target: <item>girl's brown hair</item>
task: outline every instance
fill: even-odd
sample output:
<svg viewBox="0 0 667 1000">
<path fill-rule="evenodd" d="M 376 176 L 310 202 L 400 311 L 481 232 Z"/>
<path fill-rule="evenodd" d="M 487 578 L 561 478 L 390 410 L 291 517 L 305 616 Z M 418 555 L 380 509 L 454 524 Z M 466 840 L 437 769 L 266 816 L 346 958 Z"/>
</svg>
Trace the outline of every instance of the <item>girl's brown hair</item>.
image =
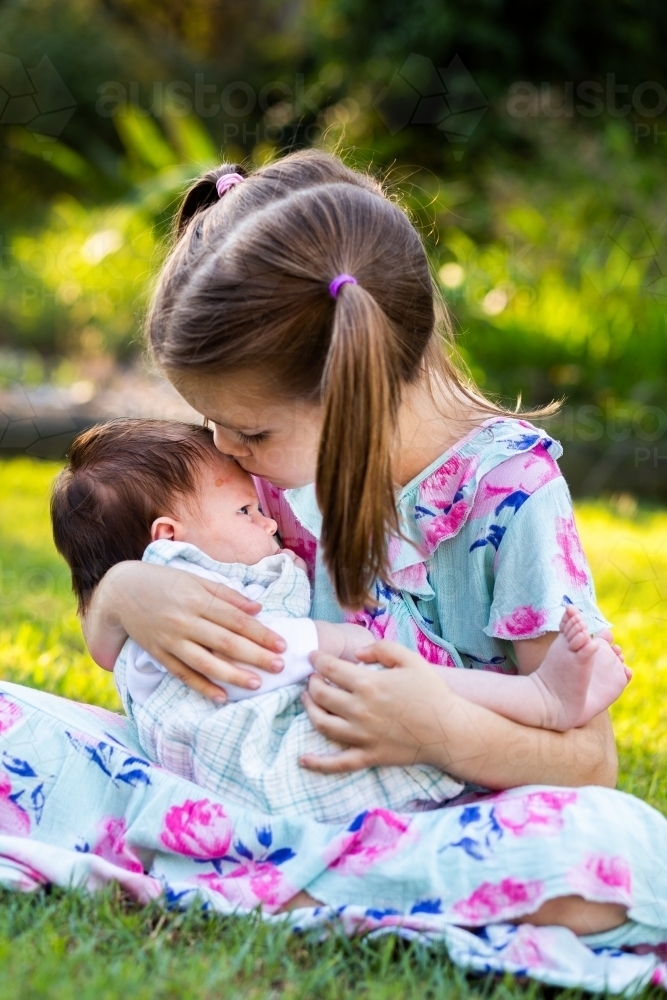
<svg viewBox="0 0 667 1000">
<path fill-rule="evenodd" d="M 435 290 L 422 241 L 405 213 L 385 196 L 378 182 L 345 166 L 337 157 L 310 150 L 294 154 L 259 169 L 218 199 L 215 182 L 226 173 L 246 173 L 237 165 L 224 165 L 203 175 L 186 194 L 176 220 L 177 243 L 160 276 L 147 324 L 153 354 L 168 376 L 227 374 L 263 370 L 277 395 L 322 404 L 324 420 L 317 467 L 316 491 L 323 518 L 321 543 L 338 598 L 344 606 L 357 608 L 367 601 L 377 578 L 387 579 L 387 538 L 399 531 L 391 463 L 398 408 L 405 386 L 432 371 L 482 415 L 504 412 L 475 393 L 441 347 L 436 329 Z M 354 274 L 358 284 L 343 284 L 335 300 L 328 291 L 331 280 L 340 273 Z"/>
</svg>

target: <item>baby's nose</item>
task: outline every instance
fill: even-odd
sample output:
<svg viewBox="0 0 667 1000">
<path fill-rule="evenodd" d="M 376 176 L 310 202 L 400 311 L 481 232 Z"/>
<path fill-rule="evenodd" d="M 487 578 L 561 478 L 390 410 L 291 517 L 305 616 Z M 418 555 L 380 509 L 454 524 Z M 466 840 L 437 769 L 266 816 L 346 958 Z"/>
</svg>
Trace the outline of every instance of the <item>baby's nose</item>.
<svg viewBox="0 0 667 1000">
<path fill-rule="evenodd" d="M 263 525 L 264 529 L 269 535 L 273 536 L 277 531 L 277 522 L 273 519 L 266 517 L 262 514 L 263 521 Z"/>
</svg>

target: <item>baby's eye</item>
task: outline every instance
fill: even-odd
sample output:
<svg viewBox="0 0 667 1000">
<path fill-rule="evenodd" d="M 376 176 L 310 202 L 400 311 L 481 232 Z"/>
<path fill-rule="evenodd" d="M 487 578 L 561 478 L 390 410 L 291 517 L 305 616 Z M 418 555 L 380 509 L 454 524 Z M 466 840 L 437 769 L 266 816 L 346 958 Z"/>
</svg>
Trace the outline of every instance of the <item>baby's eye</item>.
<svg viewBox="0 0 667 1000">
<path fill-rule="evenodd" d="M 240 508 L 239 508 L 238 512 L 248 516 L 250 516 L 250 505 L 246 505 Z"/>
</svg>

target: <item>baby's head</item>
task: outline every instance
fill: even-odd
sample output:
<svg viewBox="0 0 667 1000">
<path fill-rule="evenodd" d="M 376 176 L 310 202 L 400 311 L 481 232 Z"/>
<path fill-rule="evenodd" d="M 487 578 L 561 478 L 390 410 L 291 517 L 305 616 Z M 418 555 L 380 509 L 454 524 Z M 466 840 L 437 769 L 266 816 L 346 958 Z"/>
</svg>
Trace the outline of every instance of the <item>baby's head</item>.
<svg viewBox="0 0 667 1000">
<path fill-rule="evenodd" d="M 73 589 L 83 610 L 97 584 L 110 567 L 123 560 L 140 560 L 146 547 L 152 540 L 163 539 L 192 543 L 217 561 L 250 564 L 277 552 L 276 522 L 262 515 L 252 477 L 214 447 L 213 435 L 207 428 L 178 422 L 151 420 L 118 420 L 94 427 L 77 437 L 70 448 L 68 463 L 55 482 L 50 506 L 55 544 L 71 568 Z"/>
</svg>

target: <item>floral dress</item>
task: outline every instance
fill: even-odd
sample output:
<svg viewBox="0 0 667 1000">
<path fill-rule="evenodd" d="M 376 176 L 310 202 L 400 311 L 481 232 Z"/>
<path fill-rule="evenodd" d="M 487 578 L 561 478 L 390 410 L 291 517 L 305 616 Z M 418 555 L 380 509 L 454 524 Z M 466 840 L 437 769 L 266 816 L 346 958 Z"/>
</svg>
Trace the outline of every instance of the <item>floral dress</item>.
<svg viewBox="0 0 667 1000">
<path fill-rule="evenodd" d="M 400 642 L 436 665 L 487 669 L 511 673 L 517 671 L 512 643 L 557 630 L 565 605 L 575 604 L 593 633 L 609 625 L 597 607 L 591 574 L 577 534 L 569 491 L 556 463 L 563 449 L 543 431 L 520 419 L 492 417 L 474 430 L 404 487 L 397 499 L 402 537 L 390 540 L 390 580 L 375 582 L 376 609 L 346 616 L 338 604 L 323 563 L 318 542 L 322 521 L 313 486 L 283 491 L 258 480 L 264 510 L 277 520 L 284 544 L 306 560 L 314 587 L 312 617 L 335 621 L 349 619 L 367 626 L 376 636 Z"/>
</svg>

